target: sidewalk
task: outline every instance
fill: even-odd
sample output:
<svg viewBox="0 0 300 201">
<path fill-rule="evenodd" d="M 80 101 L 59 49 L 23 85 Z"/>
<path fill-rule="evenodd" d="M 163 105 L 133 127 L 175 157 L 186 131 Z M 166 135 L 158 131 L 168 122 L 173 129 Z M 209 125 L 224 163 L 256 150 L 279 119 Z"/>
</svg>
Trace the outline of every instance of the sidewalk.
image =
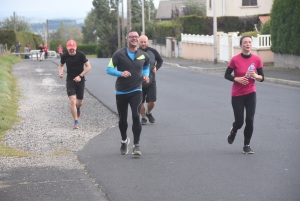
<svg viewBox="0 0 300 201">
<path fill-rule="evenodd" d="M 221 75 L 223 76 L 228 65 L 228 63 L 222 62 L 217 62 L 219 63 L 215 64 L 212 62 L 199 61 L 183 59 L 181 58 L 165 58 L 164 56 L 163 61 L 164 59 L 164 64 L 183 68 L 187 68 L 191 70 L 194 70 Z M 300 69 L 278 68 L 276 68 L 272 66 L 266 66 L 263 68 L 265 77 L 265 82 L 268 82 L 280 84 L 297 87 L 300 87 Z"/>
</svg>

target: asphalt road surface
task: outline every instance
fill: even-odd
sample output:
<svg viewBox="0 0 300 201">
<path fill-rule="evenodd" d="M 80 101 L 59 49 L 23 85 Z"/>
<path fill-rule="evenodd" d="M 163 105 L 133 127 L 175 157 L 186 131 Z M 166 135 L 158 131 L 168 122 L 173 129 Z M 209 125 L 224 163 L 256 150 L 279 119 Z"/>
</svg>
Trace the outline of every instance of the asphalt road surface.
<svg viewBox="0 0 300 201">
<path fill-rule="evenodd" d="M 256 154 L 250 155 L 242 155 L 243 137 L 243 128 L 239 130 L 235 141 L 232 145 L 228 144 L 226 139 L 233 121 L 233 116 L 230 93 L 232 84 L 219 75 L 206 74 L 194 71 L 164 65 L 157 73 L 158 99 L 153 114 L 156 119 L 156 123 L 143 126 L 141 137 L 140 146 L 143 156 L 134 158 L 130 150 L 128 155 L 121 155 L 119 150 L 121 137 L 117 126 L 109 129 L 91 140 L 82 151 L 78 152 L 78 158 L 85 166 L 87 171 L 111 201 L 190 201 L 209 200 L 232 201 L 249 200 L 253 201 L 266 200 L 284 200 L 295 201 L 300 200 L 300 153 L 299 149 L 300 135 L 300 111 L 299 107 L 300 95 L 300 89 L 286 86 L 267 83 L 256 83 L 257 89 L 257 106 L 251 147 Z M 92 70 L 86 77 L 86 89 L 113 111 L 116 112 L 114 83 L 117 78 L 106 74 L 106 69 L 109 59 L 90 59 Z M 131 120 L 129 116 L 128 136 L 132 139 Z"/>
</svg>

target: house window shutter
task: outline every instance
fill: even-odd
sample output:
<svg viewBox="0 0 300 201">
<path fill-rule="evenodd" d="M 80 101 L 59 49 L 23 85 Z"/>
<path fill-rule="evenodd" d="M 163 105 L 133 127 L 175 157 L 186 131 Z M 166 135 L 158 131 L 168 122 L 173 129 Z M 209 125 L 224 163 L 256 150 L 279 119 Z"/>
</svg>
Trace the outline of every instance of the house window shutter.
<svg viewBox="0 0 300 201">
<path fill-rule="evenodd" d="M 247 6 L 247 3 L 249 3 L 248 0 L 242 0 L 242 6 Z"/>
</svg>

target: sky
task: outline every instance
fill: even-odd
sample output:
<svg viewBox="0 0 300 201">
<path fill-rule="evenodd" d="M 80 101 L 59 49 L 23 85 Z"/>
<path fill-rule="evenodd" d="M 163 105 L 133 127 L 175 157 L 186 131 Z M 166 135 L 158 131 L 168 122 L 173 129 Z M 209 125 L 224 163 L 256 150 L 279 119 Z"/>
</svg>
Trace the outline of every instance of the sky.
<svg viewBox="0 0 300 201">
<path fill-rule="evenodd" d="M 92 1 L 94 0 L 46 0 L 48 1 L 40 0 L 0 0 L 0 21 L 13 15 L 14 11 L 18 16 L 23 17 L 27 19 L 39 19 L 43 20 L 50 19 L 66 19 L 64 18 L 70 19 L 83 20 L 86 18 L 87 14 L 93 8 Z M 154 0 L 155 7 L 157 8 L 160 0 Z"/>
</svg>

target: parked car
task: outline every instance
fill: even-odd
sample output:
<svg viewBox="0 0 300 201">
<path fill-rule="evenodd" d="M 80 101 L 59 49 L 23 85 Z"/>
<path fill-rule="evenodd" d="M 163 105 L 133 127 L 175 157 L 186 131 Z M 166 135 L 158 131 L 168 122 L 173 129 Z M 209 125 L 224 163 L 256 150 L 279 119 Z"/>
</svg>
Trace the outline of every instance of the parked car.
<svg viewBox="0 0 300 201">
<path fill-rule="evenodd" d="M 35 60 L 37 60 L 39 58 L 40 54 L 40 50 L 31 50 L 30 53 L 30 59 Z"/>
<path fill-rule="evenodd" d="M 57 58 L 57 54 L 56 51 L 48 51 L 48 59 L 51 58 Z"/>
<path fill-rule="evenodd" d="M 37 60 L 37 57 L 39 60 L 40 54 L 40 50 L 31 50 L 30 52 L 31 56 L 30 54 L 30 59 L 35 60 Z M 47 57 L 48 59 L 57 58 L 57 54 L 56 51 L 50 51 L 52 50 L 48 51 L 48 57 Z"/>
</svg>

